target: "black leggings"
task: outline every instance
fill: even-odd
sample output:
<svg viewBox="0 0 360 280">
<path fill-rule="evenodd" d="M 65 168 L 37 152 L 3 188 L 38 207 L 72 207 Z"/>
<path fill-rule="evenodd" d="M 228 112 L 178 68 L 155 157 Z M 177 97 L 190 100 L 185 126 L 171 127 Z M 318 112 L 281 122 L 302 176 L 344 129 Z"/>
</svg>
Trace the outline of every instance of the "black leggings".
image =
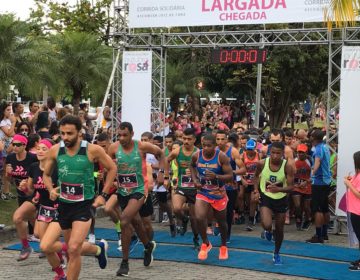
<svg viewBox="0 0 360 280">
<path fill-rule="evenodd" d="M 360 215 L 357 215 L 353 213 L 352 212 L 350 218 L 352 225 L 353 229 L 359 242 L 360 242 Z M 360 249 L 360 244 L 359 247 Z"/>
<path fill-rule="evenodd" d="M 229 200 L 227 204 L 227 217 L 228 233 L 228 237 L 230 237 L 233 218 L 233 212 L 235 205 L 238 193 L 238 191 L 236 190 L 227 190 L 226 192 Z"/>
</svg>

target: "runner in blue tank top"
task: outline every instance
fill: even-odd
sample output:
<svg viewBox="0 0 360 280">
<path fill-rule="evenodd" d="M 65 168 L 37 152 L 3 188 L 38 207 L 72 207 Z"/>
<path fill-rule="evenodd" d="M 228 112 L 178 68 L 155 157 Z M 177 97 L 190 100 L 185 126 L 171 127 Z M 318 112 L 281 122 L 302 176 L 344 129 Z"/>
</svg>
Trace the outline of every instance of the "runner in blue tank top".
<svg viewBox="0 0 360 280">
<path fill-rule="evenodd" d="M 221 244 L 219 258 L 220 260 L 224 260 L 228 258 L 228 253 L 226 245 L 227 234 L 226 209 L 228 199 L 225 190 L 224 183 L 233 180 L 233 173 L 229 162 L 229 158 L 222 152 L 218 149 L 216 149 L 216 140 L 214 136 L 210 134 L 204 136 L 202 142 L 203 148 L 192 156 L 192 162 L 190 168 L 193 182 L 199 191 L 196 197 L 195 208 L 195 214 L 200 235 L 203 241 L 198 257 L 201 260 L 206 260 L 209 251 L 211 250 L 212 246 L 207 237 L 206 228 L 207 230 L 207 219 L 209 211 L 212 209 L 215 217 L 219 225 L 221 236 Z"/>
</svg>

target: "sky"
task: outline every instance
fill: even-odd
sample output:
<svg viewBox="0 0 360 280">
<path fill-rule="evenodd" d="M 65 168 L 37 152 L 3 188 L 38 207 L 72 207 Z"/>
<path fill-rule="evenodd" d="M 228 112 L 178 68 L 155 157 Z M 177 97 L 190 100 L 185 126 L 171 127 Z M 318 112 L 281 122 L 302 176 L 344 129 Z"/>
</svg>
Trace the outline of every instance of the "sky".
<svg viewBox="0 0 360 280">
<path fill-rule="evenodd" d="M 10 12 L 16 14 L 17 17 L 20 17 L 20 19 L 24 20 L 28 18 L 30 14 L 30 8 L 35 6 L 34 4 L 34 0 L 0 0 L 0 15 L 1 13 Z M 69 0 L 65 1 L 59 0 L 56 2 L 67 2 L 71 4 L 76 3 L 76 0 Z"/>
</svg>

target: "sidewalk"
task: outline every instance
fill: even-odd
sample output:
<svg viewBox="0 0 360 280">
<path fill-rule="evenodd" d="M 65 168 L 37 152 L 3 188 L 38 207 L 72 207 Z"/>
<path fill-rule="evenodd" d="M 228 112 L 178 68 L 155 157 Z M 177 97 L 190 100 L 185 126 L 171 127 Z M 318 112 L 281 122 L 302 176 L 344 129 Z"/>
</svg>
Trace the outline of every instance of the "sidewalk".
<svg viewBox="0 0 360 280">
<path fill-rule="evenodd" d="M 156 251 L 155 253 L 155 260 L 152 266 L 148 268 L 143 266 L 142 260 L 130 260 L 130 277 L 127 279 L 184 279 L 188 280 L 193 279 L 247 279 L 251 280 L 258 279 L 306 279 L 304 278 L 246 270 L 194 264 L 159 261 L 156 261 Z M 2 267 L 2 271 L 0 279 L 24 279 L 24 276 L 31 276 L 31 278 L 36 280 L 53 279 L 54 274 L 47 263 L 46 259 L 39 259 L 36 253 L 32 254 L 29 259 L 23 262 L 17 262 L 16 258 L 19 252 L 13 251 L 1 250 L 0 257 L 0 267 Z M 115 258 L 110 259 L 108 266 L 105 270 L 100 270 L 94 257 L 84 257 L 80 279 L 94 280 L 101 279 L 120 279 L 115 276 L 121 259 Z M 285 239 L 290 240 L 304 241 L 313 235 L 315 229 L 311 228 L 308 232 L 301 231 L 297 231 L 294 224 L 285 227 Z M 252 236 L 260 236 L 261 228 L 258 223 L 252 232 L 245 232 L 245 225 L 235 225 L 233 229 L 234 234 L 238 234 Z M 347 236 L 342 235 L 338 236 L 329 234 L 330 245 L 347 246 Z M 99 218 L 96 223 L 96 227 L 112 228 L 113 226 L 108 218 Z M 155 230 L 168 230 L 169 227 L 165 224 L 154 223 L 153 225 Z M 10 243 L 0 245 L 3 247 Z M 17 242 L 14 239 L 12 243 Z"/>
</svg>

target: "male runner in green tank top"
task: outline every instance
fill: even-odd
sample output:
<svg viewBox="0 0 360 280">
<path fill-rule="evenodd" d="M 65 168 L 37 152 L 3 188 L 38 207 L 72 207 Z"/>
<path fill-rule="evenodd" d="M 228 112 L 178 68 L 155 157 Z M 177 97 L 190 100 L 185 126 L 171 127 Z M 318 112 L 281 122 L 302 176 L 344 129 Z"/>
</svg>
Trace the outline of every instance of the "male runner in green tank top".
<svg viewBox="0 0 360 280">
<path fill-rule="evenodd" d="M 107 242 L 103 239 L 98 246 L 84 241 L 88 233 L 90 227 L 94 209 L 95 208 L 105 204 L 105 199 L 116 175 L 116 167 L 110 158 L 101 147 L 80 140 L 82 124 L 79 118 L 72 115 L 67 115 L 59 123 L 62 141 L 50 149 L 47 156 L 47 163 L 43 175 L 44 183 L 50 193 L 50 197 L 53 201 L 59 197 L 59 223 L 64 235 L 69 259 L 67 271 L 67 279 L 76 280 L 79 276 L 81 268 L 81 254 L 94 255 L 98 257 L 100 268 L 105 268 L 107 264 L 106 249 L 107 251 Z M 108 171 L 103 193 L 94 200 L 94 179 L 93 174 L 95 161 L 99 162 Z M 58 235 L 58 228 L 49 226 L 47 231 L 41 244 L 41 249 L 46 248 L 46 251 L 59 252 L 64 245 L 57 241 Z M 51 177 L 52 171 L 57 168 L 59 177 L 56 188 L 53 188 L 53 183 Z"/>
<path fill-rule="evenodd" d="M 273 142 L 270 151 L 270 156 L 265 159 L 258 162 L 254 180 L 254 193 L 255 199 L 260 199 L 260 209 L 262 224 L 264 230 L 264 236 L 268 241 L 272 241 L 272 216 L 274 213 L 275 219 L 275 231 L 274 229 L 275 247 L 273 261 L 275 265 L 280 265 L 282 264 L 279 253 L 284 236 L 284 227 L 286 211 L 288 210 L 288 204 L 287 193 L 291 192 L 293 188 L 294 172 L 293 166 L 284 159 L 284 144 L 281 142 Z"/>
<path fill-rule="evenodd" d="M 194 234 L 193 241 L 195 249 L 200 249 L 199 239 L 195 215 L 195 204 L 197 191 L 191 177 L 190 164 L 191 164 L 192 156 L 198 149 L 194 146 L 196 139 L 194 128 L 186 128 L 183 133 L 183 145 L 178 149 L 171 151 L 165 162 L 165 174 L 166 184 L 169 188 L 169 180 L 168 182 L 170 171 L 170 164 L 172 160 L 176 160 L 178 167 L 178 176 L 177 185 L 174 186 L 175 192 L 172 197 L 173 209 L 177 218 L 183 222 L 183 224 L 180 230 L 180 234 L 182 235 L 186 234 L 189 217 L 185 215 L 183 206 L 186 202 L 189 206 L 190 219 L 193 233 Z"/>
<path fill-rule="evenodd" d="M 156 247 L 156 243 L 150 240 L 146 233 L 139 214 L 139 211 L 147 198 L 148 192 L 148 187 L 146 167 L 146 153 L 153 154 L 159 161 L 159 171 L 157 180 L 159 184 L 163 184 L 164 180 L 164 153 L 160 148 L 152 144 L 135 140 L 132 139 L 134 134 L 132 125 L 128 122 L 122 122 L 119 127 L 118 140 L 109 147 L 108 153 L 110 157 L 116 159 L 118 169 L 117 173 L 119 185 L 118 194 L 118 201 L 122 211 L 120 218 L 122 229 L 122 236 L 121 234 L 123 259 L 117 272 L 117 276 L 127 276 L 129 272 L 129 266 L 128 262 L 129 254 L 129 249 L 132 233 L 132 225 L 145 248 L 144 253 L 144 266 L 148 266 L 152 263 L 153 257 L 152 253 Z"/>
</svg>

